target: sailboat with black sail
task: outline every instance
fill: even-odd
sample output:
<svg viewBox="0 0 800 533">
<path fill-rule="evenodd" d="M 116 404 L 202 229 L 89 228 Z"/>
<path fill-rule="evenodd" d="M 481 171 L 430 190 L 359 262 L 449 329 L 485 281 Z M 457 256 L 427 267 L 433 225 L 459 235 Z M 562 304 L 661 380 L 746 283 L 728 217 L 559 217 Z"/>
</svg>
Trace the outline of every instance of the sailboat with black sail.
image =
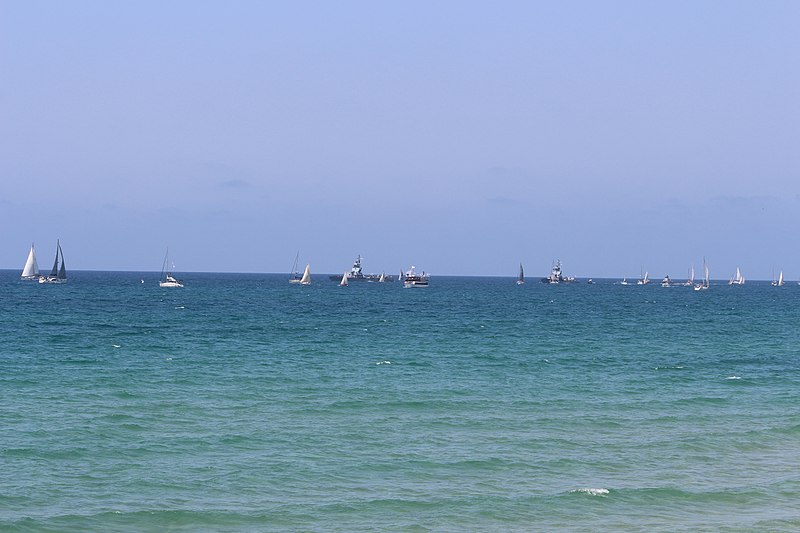
<svg viewBox="0 0 800 533">
<path fill-rule="evenodd" d="M 524 271 L 522 263 L 520 263 L 519 268 L 519 273 L 518 278 L 516 282 L 519 286 L 525 283 L 524 275 Z"/>
<path fill-rule="evenodd" d="M 37 282 L 42 283 L 57 284 L 66 283 L 67 279 L 63 252 L 60 245 L 60 241 L 57 241 L 57 246 L 55 259 L 53 267 L 49 275 L 47 276 L 40 276 Z"/>
</svg>

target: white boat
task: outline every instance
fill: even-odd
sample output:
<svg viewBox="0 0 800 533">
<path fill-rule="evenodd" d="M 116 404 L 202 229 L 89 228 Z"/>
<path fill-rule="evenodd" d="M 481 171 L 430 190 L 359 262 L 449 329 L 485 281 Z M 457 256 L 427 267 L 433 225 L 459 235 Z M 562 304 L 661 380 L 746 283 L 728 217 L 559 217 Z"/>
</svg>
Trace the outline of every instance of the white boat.
<svg viewBox="0 0 800 533">
<path fill-rule="evenodd" d="M 307 264 L 304 271 L 303 275 L 300 281 L 301 286 L 302 285 L 310 285 L 311 283 L 311 279 L 310 264 Z"/>
<path fill-rule="evenodd" d="M 695 273 L 693 265 L 690 268 L 688 278 L 686 282 L 685 281 L 684 286 L 694 286 L 694 283 Z"/>
<path fill-rule="evenodd" d="M 39 270 L 35 252 L 34 246 L 32 243 L 27 260 L 25 264 L 21 275 L 21 279 L 26 280 L 38 280 L 41 276 Z"/>
<path fill-rule="evenodd" d="M 37 279 L 39 283 L 65 283 L 67 280 L 63 252 L 60 246 L 60 241 L 57 241 L 57 247 L 55 259 L 53 267 L 49 275 L 47 276 L 41 276 Z"/>
<path fill-rule="evenodd" d="M 344 271 L 343 275 L 339 284 L 339 286 L 348 286 L 348 272 Z"/>
<path fill-rule="evenodd" d="M 386 282 L 386 277 L 385 273 L 382 273 L 378 281 L 378 282 L 382 283 Z"/>
<path fill-rule="evenodd" d="M 650 283 L 649 277 L 649 273 L 645 272 L 643 276 L 639 279 L 637 281 L 637 285 L 645 285 Z"/>
<path fill-rule="evenodd" d="M 745 283 L 745 279 L 740 270 L 737 266 L 735 276 L 730 279 L 729 284 L 730 285 L 744 285 Z"/>
<path fill-rule="evenodd" d="M 541 282 L 549 284 L 570 283 L 577 281 L 575 277 L 567 276 L 563 276 L 562 271 L 562 267 L 559 259 L 551 266 L 551 272 L 549 276 L 544 278 L 541 278 Z"/>
<path fill-rule="evenodd" d="M 525 283 L 524 275 L 524 271 L 522 263 L 520 263 L 519 269 L 519 273 L 518 278 L 516 282 L 519 286 Z"/>
<path fill-rule="evenodd" d="M 670 279 L 669 275 L 666 275 L 662 280 L 661 282 L 661 286 L 664 287 L 670 287 L 672 283 L 671 279 Z"/>
<path fill-rule="evenodd" d="M 622 281 L 621 280 L 620 285 L 627 285 L 629 284 L 626 277 L 624 277 Z"/>
<path fill-rule="evenodd" d="M 167 248 L 162 268 L 159 284 L 160 287 L 171 288 L 183 288 L 184 284 L 182 280 L 179 280 L 173 276 L 172 272 L 168 270 L 169 260 L 169 252 Z M 171 267 L 174 268 L 174 263 Z"/>
<path fill-rule="evenodd" d="M 410 270 L 405 273 L 403 278 L 404 288 L 421 288 L 428 287 L 429 283 L 429 275 L 424 272 L 420 273 L 417 273 L 413 265 Z"/>
<path fill-rule="evenodd" d="M 709 278 L 709 270 L 706 262 L 704 257 L 703 263 L 704 273 L 704 277 L 703 281 L 699 283 L 694 285 L 694 290 L 697 291 L 702 290 L 706 290 L 710 287 Z"/>
<path fill-rule="evenodd" d="M 782 286 L 784 285 L 784 281 L 783 272 L 781 271 L 777 280 L 773 279 L 772 283 L 770 284 L 773 286 Z M 774 279 L 774 274 L 773 277 Z"/>
<path fill-rule="evenodd" d="M 300 283 L 302 278 L 301 274 L 297 271 L 297 267 L 299 258 L 299 251 L 298 251 L 295 258 L 291 273 L 289 279 L 289 283 Z"/>
</svg>

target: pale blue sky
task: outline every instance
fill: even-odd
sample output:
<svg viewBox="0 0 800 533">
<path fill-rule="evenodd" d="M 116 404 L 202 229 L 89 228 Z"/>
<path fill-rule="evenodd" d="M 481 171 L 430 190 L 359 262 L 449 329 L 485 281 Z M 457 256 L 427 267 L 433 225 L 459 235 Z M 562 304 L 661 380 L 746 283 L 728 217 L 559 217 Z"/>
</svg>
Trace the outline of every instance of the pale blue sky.
<svg viewBox="0 0 800 533">
<path fill-rule="evenodd" d="M 728 278 L 739 264 L 750 279 L 771 277 L 773 267 L 800 279 L 800 78 L 800 3 L 796 2 L 286 2 L 16 2 L 0 1 L 0 268 L 22 268 L 31 241 L 36 242 L 41 264 L 49 264 L 59 237 L 71 269 L 159 270 L 167 244 L 179 271 L 287 272 L 298 250 L 315 272 L 343 272 L 357 253 L 365 256 L 365 270 L 393 272 L 413 264 L 435 274 L 514 275 L 521 260 L 532 277 L 546 274 L 553 259 L 562 259 L 566 273 L 582 276 L 637 276 L 642 266 L 654 276 L 685 277 L 688 266 L 708 256 L 713 277 Z"/>
</svg>

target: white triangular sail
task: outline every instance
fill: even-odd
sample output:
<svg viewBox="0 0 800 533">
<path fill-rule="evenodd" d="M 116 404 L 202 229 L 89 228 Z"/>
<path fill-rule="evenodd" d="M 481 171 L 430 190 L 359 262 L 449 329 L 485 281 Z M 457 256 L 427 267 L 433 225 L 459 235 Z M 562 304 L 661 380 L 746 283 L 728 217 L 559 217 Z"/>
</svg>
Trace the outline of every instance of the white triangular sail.
<svg viewBox="0 0 800 533">
<path fill-rule="evenodd" d="M 38 278 L 40 274 L 35 254 L 34 245 L 32 244 L 30 249 L 29 254 L 21 275 L 22 279 L 33 279 Z"/>
<path fill-rule="evenodd" d="M 307 264 L 306 266 L 302 277 L 300 283 L 304 285 L 308 285 L 311 284 L 311 279 L 310 264 Z"/>
<path fill-rule="evenodd" d="M 382 283 L 386 281 L 386 278 L 385 273 L 382 273 L 378 281 Z"/>
<path fill-rule="evenodd" d="M 784 284 L 784 278 L 782 270 L 779 275 L 778 282 L 778 286 L 783 286 Z"/>
<path fill-rule="evenodd" d="M 343 274 L 343 275 L 339 284 L 341 286 L 347 286 L 348 284 L 348 279 L 347 274 L 349 274 L 345 271 Z"/>
</svg>

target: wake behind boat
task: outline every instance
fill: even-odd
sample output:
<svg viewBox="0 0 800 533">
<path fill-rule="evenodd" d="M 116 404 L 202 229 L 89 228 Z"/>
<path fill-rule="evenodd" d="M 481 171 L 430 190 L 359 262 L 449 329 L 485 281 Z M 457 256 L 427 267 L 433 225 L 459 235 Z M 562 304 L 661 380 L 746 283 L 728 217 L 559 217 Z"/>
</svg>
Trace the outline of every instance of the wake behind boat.
<svg viewBox="0 0 800 533">
<path fill-rule="evenodd" d="M 57 241 L 57 247 L 55 259 L 53 267 L 49 275 L 47 276 L 42 276 L 38 277 L 38 282 L 42 284 L 46 283 L 51 284 L 57 284 L 66 283 L 67 279 L 63 252 L 60 246 L 60 241 Z"/>
</svg>

